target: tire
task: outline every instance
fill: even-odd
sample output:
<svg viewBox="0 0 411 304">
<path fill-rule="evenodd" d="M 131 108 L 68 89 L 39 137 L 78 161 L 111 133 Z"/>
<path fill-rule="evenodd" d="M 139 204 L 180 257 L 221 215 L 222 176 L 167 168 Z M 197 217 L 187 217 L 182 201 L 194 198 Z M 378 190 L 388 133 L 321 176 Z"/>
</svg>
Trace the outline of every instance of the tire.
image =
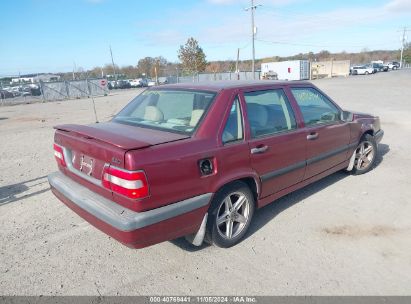
<svg viewBox="0 0 411 304">
<path fill-rule="evenodd" d="M 365 75 L 368 75 L 370 73 L 367 71 L 365 71 Z"/>
<path fill-rule="evenodd" d="M 373 136 L 367 133 L 361 140 L 354 153 L 356 154 L 353 170 L 352 171 L 354 175 L 360 175 L 369 172 L 373 167 L 375 163 L 378 150 L 377 148 L 377 144 Z"/>
<path fill-rule="evenodd" d="M 236 181 L 224 187 L 216 193 L 211 204 L 209 214 L 209 218 L 207 225 L 206 239 L 211 243 L 219 247 L 228 248 L 237 244 L 244 236 L 248 230 L 255 210 L 255 199 L 250 189 L 244 182 Z M 238 208 L 237 211 L 233 208 Z M 236 202 L 238 206 L 236 207 Z"/>
</svg>

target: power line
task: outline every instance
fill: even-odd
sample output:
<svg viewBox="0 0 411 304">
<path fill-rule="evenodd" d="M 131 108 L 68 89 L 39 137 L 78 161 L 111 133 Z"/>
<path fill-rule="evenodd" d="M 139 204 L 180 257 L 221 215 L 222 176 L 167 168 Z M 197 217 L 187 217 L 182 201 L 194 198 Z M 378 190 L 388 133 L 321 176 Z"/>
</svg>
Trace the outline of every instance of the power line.
<svg viewBox="0 0 411 304">
<path fill-rule="evenodd" d="M 335 47 L 366 47 L 363 45 L 349 45 L 345 44 L 337 45 L 322 45 L 307 43 L 297 43 L 286 41 L 274 41 L 263 39 L 256 39 L 256 41 L 272 44 L 287 45 L 301 46 L 316 47 L 322 48 Z M 371 46 L 384 46 L 388 45 L 387 43 L 384 43 L 380 44 L 374 44 Z"/>
<path fill-rule="evenodd" d="M 248 47 L 251 43 L 252 42 L 247 42 L 246 44 L 239 48 L 240 49 L 244 49 Z"/>
</svg>

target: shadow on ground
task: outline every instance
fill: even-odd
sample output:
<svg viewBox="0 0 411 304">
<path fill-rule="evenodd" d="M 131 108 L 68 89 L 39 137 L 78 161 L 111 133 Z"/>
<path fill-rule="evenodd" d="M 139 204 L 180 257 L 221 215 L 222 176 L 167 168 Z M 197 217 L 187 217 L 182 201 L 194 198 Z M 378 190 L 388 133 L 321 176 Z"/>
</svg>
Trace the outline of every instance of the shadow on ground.
<svg viewBox="0 0 411 304">
<path fill-rule="evenodd" d="M 170 241 L 170 242 L 181 249 L 185 251 L 191 252 L 195 252 L 203 249 L 210 246 L 211 245 L 206 242 L 202 242 L 204 243 L 200 246 L 195 246 L 190 243 L 183 237 L 173 240 Z"/>
<path fill-rule="evenodd" d="M 47 180 L 47 176 L 42 176 L 37 178 L 29 180 L 19 183 L 6 186 L 0 187 L 0 206 L 21 200 L 49 191 L 48 181 Z M 37 189 L 40 185 L 41 189 L 33 192 L 31 192 L 32 188 L 37 187 Z M 27 192 L 27 194 L 23 193 Z"/>
<path fill-rule="evenodd" d="M 287 195 L 264 207 L 258 210 L 255 214 L 252 223 L 246 236 L 246 238 L 252 235 L 264 226 L 279 214 L 296 204 L 332 185 L 350 174 L 344 171 L 339 171 L 320 180 L 304 187 Z M 375 170 L 382 161 L 385 156 L 390 150 L 389 145 L 383 144 L 378 144 L 378 153 L 373 170 Z"/>
<path fill-rule="evenodd" d="M 389 145 L 385 144 L 378 144 L 378 152 L 375 165 L 373 166 L 376 167 L 382 162 L 384 157 L 390 150 L 390 149 Z"/>
<path fill-rule="evenodd" d="M 339 171 L 320 180 L 304 187 L 287 195 L 260 209 L 255 212 L 250 228 L 245 237 L 245 239 L 251 236 L 282 212 L 320 191 L 349 176 L 349 173 L 343 171 Z M 170 242 L 186 251 L 193 252 L 197 251 L 209 246 L 209 245 L 204 242 L 202 246 L 197 247 L 187 242 L 183 237 Z M 378 144 L 378 153 L 373 170 L 382 162 L 384 157 L 390 150 L 389 145 L 383 144 Z"/>
</svg>

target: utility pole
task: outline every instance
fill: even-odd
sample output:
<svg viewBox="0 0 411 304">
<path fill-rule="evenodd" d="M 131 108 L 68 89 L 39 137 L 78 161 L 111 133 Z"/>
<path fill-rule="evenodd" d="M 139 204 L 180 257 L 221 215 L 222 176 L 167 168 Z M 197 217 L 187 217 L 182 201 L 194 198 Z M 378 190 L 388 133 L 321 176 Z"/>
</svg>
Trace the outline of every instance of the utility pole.
<svg viewBox="0 0 411 304">
<path fill-rule="evenodd" d="M 75 75 L 76 71 L 77 67 L 76 69 L 76 64 L 74 60 L 73 63 L 73 68 L 72 79 L 74 82 L 75 79 Z"/>
<path fill-rule="evenodd" d="M 239 60 L 240 48 L 238 48 L 237 53 L 236 67 L 235 70 L 237 71 L 235 71 L 237 75 L 237 80 L 239 80 L 240 79 L 239 74 L 240 76 L 239 71 Z"/>
<path fill-rule="evenodd" d="M 252 71 L 254 81 L 255 79 L 255 39 L 256 29 L 254 23 L 254 12 L 257 8 L 258 7 L 262 5 L 256 5 L 254 4 L 254 0 L 251 0 L 251 6 L 245 9 L 246 11 L 250 10 L 251 12 L 251 17 L 252 35 Z"/>
<path fill-rule="evenodd" d="M 159 66 L 159 62 L 158 60 L 155 64 L 154 68 L 155 78 L 155 82 L 157 86 L 158 84 L 158 73 L 157 66 Z"/>
<path fill-rule="evenodd" d="M 113 61 L 113 56 L 111 46 L 110 44 L 110 53 L 113 67 L 113 71 L 116 83 L 117 81 L 117 76 L 115 68 L 114 59 Z"/>
<path fill-rule="evenodd" d="M 400 68 L 404 67 L 403 66 L 403 53 L 405 45 L 407 38 L 406 34 L 408 30 L 407 29 L 405 26 L 403 29 L 403 33 L 401 38 L 400 36 L 401 44 L 401 51 L 400 64 Z"/>
</svg>

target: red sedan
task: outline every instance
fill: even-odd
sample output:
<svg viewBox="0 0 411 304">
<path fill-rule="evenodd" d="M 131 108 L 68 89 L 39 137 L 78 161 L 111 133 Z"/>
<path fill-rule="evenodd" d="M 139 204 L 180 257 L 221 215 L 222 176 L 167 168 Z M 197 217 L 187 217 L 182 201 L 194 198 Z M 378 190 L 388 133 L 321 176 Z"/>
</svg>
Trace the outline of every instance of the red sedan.
<svg viewBox="0 0 411 304">
<path fill-rule="evenodd" d="M 53 193 L 65 204 L 90 223 L 127 246 L 140 248 L 184 236 L 195 245 L 201 245 L 204 239 L 218 246 L 229 247 L 239 242 L 247 232 L 256 209 L 273 202 L 278 198 L 340 170 L 350 171 L 354 174 L 362 174 L 373 168 L 377 153 L 377 144 L 383 136 L 378 116 L 344 111 L 325 94 L 309 82 L 245 82 L 237 81 L 202 84 L 188 84 L 166 85 L 146 90 L 135 98 L 109 122 L 90 125 L 61 125 L 56 127 L 54 151 L 59 170 L 47 176 Z"/>
</svg>

